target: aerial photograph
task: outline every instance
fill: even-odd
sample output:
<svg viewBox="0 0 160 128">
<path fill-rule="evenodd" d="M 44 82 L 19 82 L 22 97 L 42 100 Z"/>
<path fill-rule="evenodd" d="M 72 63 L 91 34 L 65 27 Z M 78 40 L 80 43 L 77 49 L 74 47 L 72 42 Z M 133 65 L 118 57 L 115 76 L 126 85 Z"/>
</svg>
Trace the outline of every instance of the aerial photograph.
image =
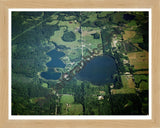
<svg viewBox="0 0 160 128">
<path fill-rule="evenodd" d="M 12 11 L 11 14 L 11 115 L 98 115 L 149 115 L 149 11 L 80 11 Z"/>
</svg>

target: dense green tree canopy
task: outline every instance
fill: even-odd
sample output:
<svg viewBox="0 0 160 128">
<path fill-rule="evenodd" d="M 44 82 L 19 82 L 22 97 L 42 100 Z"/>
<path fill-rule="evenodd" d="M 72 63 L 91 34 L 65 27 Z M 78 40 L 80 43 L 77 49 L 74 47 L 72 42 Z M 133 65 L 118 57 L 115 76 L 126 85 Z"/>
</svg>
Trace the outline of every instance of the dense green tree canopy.
<svg viewBox="0 0 160 128">
<path fill-rule="evenodd" d="M 69 31 L 65 31 L 62 37 L 62 41 L 63 40 L 67 42 L 72 42 L 76 40 L 76 35 L 71 31 L 67 32 Z"/>
</svg>

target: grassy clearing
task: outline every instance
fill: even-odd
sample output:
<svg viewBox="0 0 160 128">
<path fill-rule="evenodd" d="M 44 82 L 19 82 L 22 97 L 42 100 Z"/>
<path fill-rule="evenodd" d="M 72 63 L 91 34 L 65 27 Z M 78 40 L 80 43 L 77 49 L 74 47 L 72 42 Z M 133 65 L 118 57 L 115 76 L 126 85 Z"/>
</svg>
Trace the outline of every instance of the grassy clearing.
<svg viewBox="0 0 160 128">
<path fill-rule="evenodd" d="M 105 96 L 106 94 L 106 92 L 104 91 L 99 91 L 100 95 Z"/>
<path fill-rule="evenodd" d="M 97 45 L 100 44 L 102 45 L 102 41 L 101 37 L 98 39 L 94 39 L 94 37 L 90 34 L 99 33 L 100 35 L 100 29 L 98 28 L 84 27 L 82 27 L 82 37 L 84 48 L 89 49 L 87 50 L 93 51 L 94 48 L 97 48 Z"/>
<path fill-rule="evenodd" d="M 49 17 L 53 20 L 54 20 L 58 18 L 58 17 L 59 16 L 54 14 Z"/>
<path fill-rule="evenodd" d="M 136 32 L 134 31 L 125 31 L 125 34 L 123 34 L 123 39 L 126 40 L 127 40 L 134 37 L 136 34 Z"/>
<path fill-rule="evenodd" d="M 70 59 L 74 59 L 74 55 L 73 54 L 73 58 L 70 58 L 72 53 L 76 53 L 77 58 L 80 57 L 81 53 L 80 55 L 78 51 L 77 50 L 77 49 L 81 49 L 81 45 L 78 41 L 80 38 L 80 33 L 79 35 L 77 31 L 75 34 L 76 36 L 76 40 L 72 42 L 66 42 L 61 39 L 62 35 L 63 36 L 65 28 L 63 27 L 61 27 L 59 31 L 56 31 L 54 35 L 50 38 L 50 41 L 56 42 L 58 46 L 59 45 L 65 45 L 65 46 L 70 48 L 71 49 L 63 50 L 63 51 L 66 55 L 66 57 L 67 55 Z"/>
<path fill-rule="evenodd" d="M 61 115 L 83 115 L 83 106 L 80 104 L 68 104 L 70 105 L 63 104 L 61 110 Z"/>
<path fill-rule="evenodd" d="M 72 104 L 70 108 L 69 109 L 69 114 L 74 115 L 82 115 L 83 113 L 83 106 L 80 104 Z"/>
<path fill-rule="evenodd" d="M 76 29 L 74 26 L 73 28 L 69 26 L 68 26 L 68 31 L 70 31 L 74 32 L 76 36 L 76 40 L 72 42 L 67 42 L 63 41 L 61 37 L 63 36 L 64 32 L 67 28 L 67 27 L 63 26 L 65 27 L 61 27 L 59 31 L 55 31 L 54 35 L 52 37 L 51 35 L 50 41 L 52 41 L 58 44 L 59 45 L 65 45 L 67 47 L 74 48 L 79 47 L 80 43 L 78 41 L 80 38 L 80 34 L 79 33 L 74 31 Z M 64 23 L 64 25 L 68 25 L 67 24 Z"/>
<path fill-rule="evenodd" d="M 46 83 L 42 83 L 42 87 L 47 88 L 48 88 L 48 84 Z"/>
<path fill-rule="evenodd" d="M 126 88 L 128 89 L 121 88 L 123 89 L 112 89 L 111 92 L 112 95 L 117 94 L 132 94 L 136 93 L 135 90 L 136 89 L 130 88 Z"/>
<path fill-rule="evenodd" d="M 97 32 L 100 33 L 100 30 L 97 26 L 96 28 L 90 27 L 83 27 L 81 28 L 82 30 L 82 36 L 86 36 L 84 35 L 83 34 L 85 32 L 88 34 L 92 34 Z"/>
<path fill-rule="evenodd" d="M 135 83 L 133 82 L 132 75 L 121 75 L 122 85 L 123 83 L 123 88 L 126 88 L 124 89 L 129 88 L 135 88 Z"/>
<path fill-rule="evenodd" d="M 30 102 L 34 104 L 36 103 L 40 100 L 44 100 L 46 98 L 44 97 L 38 97 L 34 98 L 32 98 L 31 97 Z"/>
<path fill-rule="evenodd" d="M 77 17 L 74 16 L 65 16 L 65 20 L 73 20 Z"/>
<path fill-rule="evenodd" d="M 73 104 L 74 102 L 74 96 L 66 94 L 65 94 L 61 97 L 60 102 L 61 104 L 62 102 L 61 111 L 61 115 L 82 115 L 83 113 L 83 106 L 80 104 Z"/>
<path fill-rule="evenodd" d="M 65 94 L 61 97 L 60 102 L 61 103 L 66 104 L 70 104 L 74 102 L 74 97 L 71 95 Z"/>
<path fill-rule="evenodd" d="M 76 58 L 81 56 L 81 49 L 76 49 L 78 50 L 73 50 L 69 52 L 70 54 L 70 60 L 76 59 Z"/>
<path fill-rule="evenodd" d="M 82 31 L 82 36 L 90 35 L 96 33 L 96 32 L 100 33 L 100 30 L 98 30 L 86 31 L 88 30 L 84 31 L 86 30 Z"/>
<path fill-rule="evenodd" d="M 58 23 L 58 20 L 54 20 L 51 22 L 46 22 L 47 25 L 54 25 Z"/>
<path fill-rule="evenodd" d="M 136 75 L 141 74 L 148 74 L 150 72 L 148 71 L 137 71 L 133 74 L 138 74 Z"/>
<path fill-rule="evenodd" d="M 94 39 L 93 36 L 89 35 L 88 35 L 83 38 L 84 40 L 84 45 L 87 45 L 85 46 L 91 49 L 97 48 L 97 45 L 100 44 L 101 44 L 101 39 Z"/>
<path fill-rule="evenodd" d="M 59 24 L 57 25 L 62 26 L 67 26 L 68 27 L 68 31 L 70 31 L 77 32 L 77 28 L 81 27 L 79 26 L 81 25 L 77 22 L 72 21 L 72 24 L 71 21 L 59 21 Z"/>
<path fill-rule="evenodd" d="M 82 81 L 77 79 L 77 84 L 75 85 L 80 85 L 84 82 Z"/>
</svg>

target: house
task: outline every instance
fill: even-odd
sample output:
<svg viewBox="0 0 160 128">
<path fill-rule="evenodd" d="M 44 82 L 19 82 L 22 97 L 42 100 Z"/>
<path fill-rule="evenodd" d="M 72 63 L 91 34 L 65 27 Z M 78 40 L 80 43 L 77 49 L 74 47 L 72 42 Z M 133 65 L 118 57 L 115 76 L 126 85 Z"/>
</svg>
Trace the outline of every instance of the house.
<svg viewBox="0 0 160 128">
<path fill-rule="evenodd" d="M 98 96 L 98 100 L 103 100 L 105 98 L 102 96 Z"/>
</svg>

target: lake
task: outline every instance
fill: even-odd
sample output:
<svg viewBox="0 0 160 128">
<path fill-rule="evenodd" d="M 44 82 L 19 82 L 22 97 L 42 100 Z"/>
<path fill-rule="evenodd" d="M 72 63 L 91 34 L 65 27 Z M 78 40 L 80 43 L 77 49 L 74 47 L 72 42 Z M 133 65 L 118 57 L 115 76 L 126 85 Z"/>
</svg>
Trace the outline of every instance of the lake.
<svg viewBox="0 0 160 128">
<path fill-rule="evenodd" d="M 60 78 L 61 77 L 61 73 L 57 72 L 55 72 L 54 68 L 64 68 L 66 65 L 63 63 L 64 62 L 59 59 L 65 55 L 63 52 L 58 51 L 55 49 L 51 51 L 46 54 L 51 57 L 51 61 L 46 64 L 48 68 L 47 72 L 42 72 L 41 75 L 43 78 L 48 79 L 56 80 Z"/>
<path fill-rule="evenodd" d="M 96 57 L 86 64 L 86 65 L 76 76 L 77 79 L 84 81 L 84 80 L 89 81 L 94 84 L 99 85 L 104 85 L 102 84 L 110 83 L 114 82 L 114 79 L 112 77 L 117 71 L 117 67 L 115 61 L 112 57 L 105 55 L 103 56 L 98 56 Z"/>
</svg>

